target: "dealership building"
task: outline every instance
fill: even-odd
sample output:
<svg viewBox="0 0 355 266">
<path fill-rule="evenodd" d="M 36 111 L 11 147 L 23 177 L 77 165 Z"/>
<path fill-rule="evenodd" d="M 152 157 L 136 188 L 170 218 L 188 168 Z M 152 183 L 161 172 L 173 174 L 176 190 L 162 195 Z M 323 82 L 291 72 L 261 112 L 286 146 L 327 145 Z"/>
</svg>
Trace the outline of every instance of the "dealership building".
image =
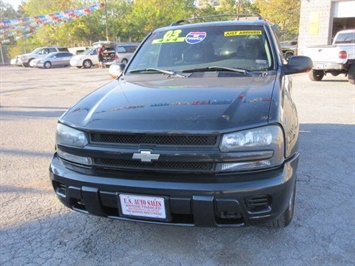
<svg viewBox="0 0 355 266">
<path fill-rule="evenodd" d="M 314 45 L 331 44 L 334 36 L 339 30 L 348 29 L 355 29 L 355 0 L 301 0 L 300 24 L 298 40 L 298 50 L 299 54 L 303 54 L 303 50 L 305 47 Z"/>
</svg>

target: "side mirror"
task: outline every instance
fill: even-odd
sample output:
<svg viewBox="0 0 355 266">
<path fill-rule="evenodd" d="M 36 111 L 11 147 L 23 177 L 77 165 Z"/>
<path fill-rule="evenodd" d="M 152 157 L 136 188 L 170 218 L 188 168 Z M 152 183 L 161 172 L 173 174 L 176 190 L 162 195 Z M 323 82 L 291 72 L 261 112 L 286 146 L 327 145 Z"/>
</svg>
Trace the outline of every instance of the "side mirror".
<svg viewBox="0 0 355 266">
<path fill-rule="evenodd" d="M 120 77 L 123 73 L 125 66 L 125 64 L 112 64 L 109 68 L 109 73 L 112 78 L 116 79 Z"/>
<path fill-rule="evenodd" d="M 283 69 L 284 74 L 289 75 L 287 74 L 291 74 L 302 73 L 307 72 L 311 70 L 313 66 L 313 62 L 312 61 L 309 57 L 305 56 L 293 56 L 288 59 L 288 63 L 283 65 L 282 69 Z"/>
</svg>

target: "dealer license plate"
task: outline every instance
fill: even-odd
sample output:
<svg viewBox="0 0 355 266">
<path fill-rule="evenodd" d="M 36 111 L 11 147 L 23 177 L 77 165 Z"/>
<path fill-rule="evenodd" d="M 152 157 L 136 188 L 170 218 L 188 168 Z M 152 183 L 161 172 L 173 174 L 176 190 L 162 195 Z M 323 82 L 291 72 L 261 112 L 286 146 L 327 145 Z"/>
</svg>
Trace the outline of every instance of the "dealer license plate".
<svg viewBox="0 0 355 266">
<path fill-rule="evenodd" d="M 164 198 L 159 197 L 143 196 L 123 194 L 119 195 L 121 210 L 122 214 L 126 216 L 132 216 L 149 218 L 162 219 L 166 219 L 166 215 L 165 202 Z"/>
</svg>

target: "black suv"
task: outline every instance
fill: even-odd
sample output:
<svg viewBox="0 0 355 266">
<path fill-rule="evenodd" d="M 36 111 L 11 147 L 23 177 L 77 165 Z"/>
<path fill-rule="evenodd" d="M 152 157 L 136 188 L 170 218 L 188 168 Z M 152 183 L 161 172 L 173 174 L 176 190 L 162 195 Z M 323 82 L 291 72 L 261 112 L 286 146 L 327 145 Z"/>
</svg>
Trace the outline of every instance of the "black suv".
<svg viewBox="0 0 355 266">
<path fill-rule="evenodd" d="M 50 166 L 50 176 L 55 192 L 62 203 L 75 211 L 117 219 L 152 223 L 191 226 L 236 227 L 249 225 L 270 224 L 276 227 L 284 227 L 290 223 L 293 215 L 299 154 L 297 150 L 299 127 L 296 109 L 290 94 L 292 84 L 289 74 L 304 72 L 313 68 L 309 57 L 295 56 L 284 62 L 281 49 L 273 30 L 264 19 L 253 20 L 194 23 L 178 22 L 167 27 L 157 29 L 148 34 L 127 65 L 111 66 L 116 68 L 117 78 L 84 98 L 71 108 L 59 119 L 56 136 L 56 151 Z"/>
</svg>

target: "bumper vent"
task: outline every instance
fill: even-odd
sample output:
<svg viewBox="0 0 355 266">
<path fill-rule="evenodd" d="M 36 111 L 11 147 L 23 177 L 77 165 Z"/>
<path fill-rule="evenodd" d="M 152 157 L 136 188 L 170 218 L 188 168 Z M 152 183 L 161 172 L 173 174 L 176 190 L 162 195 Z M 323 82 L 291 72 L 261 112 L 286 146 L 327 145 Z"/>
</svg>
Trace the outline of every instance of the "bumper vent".
<svg viewBox="0 0 355 266">
<path fill-rule="evenodd" d="M 261 195 L 263 196 L 258 196 L 251 198 L 246 201 L 246 205 L 248 212 L 253 213 L 258 213 L 269 212 L 271 209 L 270 204 L 271 206 L 271 197 L 267 195 Z"/>
</svg>

